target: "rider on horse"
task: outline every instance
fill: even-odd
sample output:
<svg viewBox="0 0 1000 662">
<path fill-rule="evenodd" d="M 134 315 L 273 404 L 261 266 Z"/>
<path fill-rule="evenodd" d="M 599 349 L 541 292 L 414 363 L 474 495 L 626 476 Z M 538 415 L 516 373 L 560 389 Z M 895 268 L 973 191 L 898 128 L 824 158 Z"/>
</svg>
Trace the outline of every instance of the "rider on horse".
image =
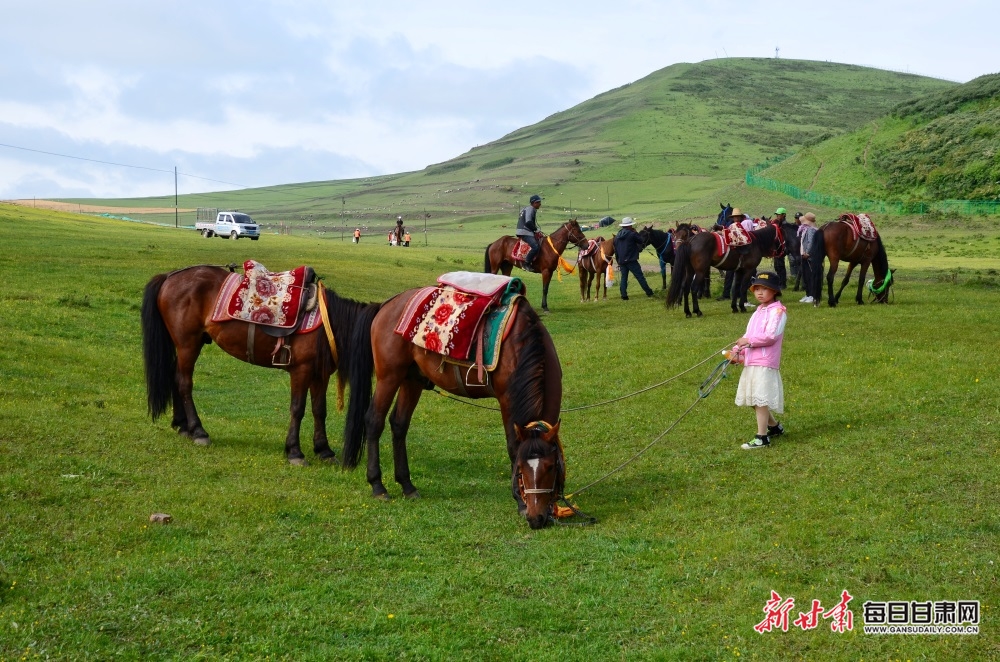
<svg viewBox="0 0 1000 662">
<path fill-rule="evenodd" d="M 535 235 L 539 231 L 536 220 L 537 211 L 541 205 L 542 197 L 536 194 L 530 197 L 529 204 L 520 211 L 517 227 L 515 234 L 531 247 L 525 258 L 523 267 L 525 271 L 534 272 L 533 262 L 540 249 L 540 244 Z"/>
</svg>

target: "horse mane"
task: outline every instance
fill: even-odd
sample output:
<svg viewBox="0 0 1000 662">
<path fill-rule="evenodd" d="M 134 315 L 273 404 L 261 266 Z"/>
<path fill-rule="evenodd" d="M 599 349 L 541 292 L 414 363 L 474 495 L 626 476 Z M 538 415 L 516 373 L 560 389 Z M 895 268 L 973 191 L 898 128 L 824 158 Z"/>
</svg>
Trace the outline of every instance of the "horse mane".
<svg viewBox="0 0 1000 662">
<path fill-rule="evenodd" d="M 324 287 L 329 319 L 331 324 L 339 361 L 337 367 L 339 380 L 347 380 L 351 377 L 352 360 L 354 344 L 351 339 L 361 311 L 370 305 L 339 296 L 332 288 Z M 332 354 L 326 333 L 317 334 L 318 350 L 316 354 L 317 367 L 326 370 L 334 369 Z"/>
<path fill-rule="evenodd" d="M 522 300 L 520 306 L 524 327 L 515 339 L 515 343 L 521 347 L 520 354 L 508 386 L 508 392 L 511 403 L 511 422 L 522 427 L 541 418 L 543 409 L 545 392 L 545 359 L 546 347 L 542 331 L 543 327 L 536 312 Z"/>
</svg>

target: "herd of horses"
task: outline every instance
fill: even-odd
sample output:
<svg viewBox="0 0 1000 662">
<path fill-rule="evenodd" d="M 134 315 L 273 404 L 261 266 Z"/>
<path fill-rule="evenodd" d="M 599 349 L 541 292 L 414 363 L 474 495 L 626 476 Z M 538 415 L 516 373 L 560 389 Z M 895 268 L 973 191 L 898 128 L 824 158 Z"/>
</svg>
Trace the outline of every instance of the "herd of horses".
<svg viewBox="0 0 1000 662">
<path fill-rule="evenodd" d="M 363 303 L 342 297 L 319 284 L 324 323 L 314 330 L 280 337 L 255 332 L 256 324 L 236 319 L 214 321 L 213 308 L 231 269 L 199 264 L 153 277 L 145 287 L 141 309 L 148 410 L 154 421 L 172 407 L 172 428 L 198 445 L 212 443 L 193 401 L 194 366 L 204 346 L 213 342 L 233 357 L 257 365 L 288 371 L 291 385 L 290 415 L 284 455 L 292 465 L 305 463 L 299 436 L 308 396 L 314 421 L 313 450 L 318 460 L 337 462 L 326 431 L 327 393 L 331 376 L 337 374 L 338 406 L 342 406 L 345 384 L 350 386 L 340 462 L 344 468 L 356 467 L 367 449 L 367 479 L 375 498 L 388 498 L 380 469 L 379 442 L 387 420 L 391 431 L 395 479 L 406 497 L 420 496 L 410 477 L 406 441 L 413 413 L 423 391 L 435 388 L 469 398 L 494 398 L 498 401 L 511 468 L 511 491 L 519 512 L 534 529 L 552 522 L 565 481 L 565 463 L 559 432 L 563 377 L 554 342 L 537 313 L 525 299 L 519 303 L 495 368 L 483 384 L 468 384 L 459 370 L 442 370 L 444 359 L 392 331 L 415 290 L 403 292 L 382 303 Z M 697 300 L 706 296 L 711 268 L 735 270 L 732 312 L 745 310 L 746 286 L 762 259 L 789 245 L 796 225 L 769 223 L 756 231 L 749 251 L 721 256 L 711 233 L 683 223 L 668 232 L 647 226 L 640 231 L 644 244 L 654 250 L 660 261 L 663 286 L 667 290 L 666 265 L 672 265 L 668 306 L 683 300 L 687 316 L 689 295 L 696 315 L 702 315 Z M 828 275 L 829 305 L 835 306 L 855 266 L 860 264 L 862 283 L 870 264 L 873 268 L 875 301 L 887 302 L 890 274 L 883 242 L 858 242 L 843 223 L 831 222 L 819 229 L 824 257 L 831 261 Z M 544 241 L 535 266 L 543 278 L 542 309 L 547 312 L 548 285 L 568 244 L 584 249 L 589 242 L 575 219 L 565 222 Z M 511 256 L 516 237 L 503 237 L 486 248 L 484 271 L 509 275 L 516 262 Z M 599 287 L 615 248 L 610 239 L 587 265 L 580 263 L 581 298 L 597 275 Z M 836 295 L 832 294 L 834 278 L 840 261 L 849 262 L 848 273 Z M 272 358 L 281 348 L 288 360 L 277 363 Z M 861 282 L 856 300 L 863 303 Z"/>
</svg>

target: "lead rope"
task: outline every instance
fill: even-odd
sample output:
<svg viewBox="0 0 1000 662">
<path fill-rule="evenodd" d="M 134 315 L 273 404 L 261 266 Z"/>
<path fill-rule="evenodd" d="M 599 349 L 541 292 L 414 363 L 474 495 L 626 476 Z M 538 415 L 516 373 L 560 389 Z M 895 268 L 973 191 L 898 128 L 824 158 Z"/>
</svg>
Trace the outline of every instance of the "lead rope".
<svg viewBox="0 0 1000 662">
<path fill-rule="evenodd" d="M 596 480 L 573 492 L 562 496 L 561 499 L 565 501 L 585 491 L 591 487 L 605 480 L 638 459 L 670 432 L 702 400 L 708 397 L 723 378 L 727 377 L 727 370 L 731 362 L 727 359 L 723 359 L 698 389 L 698 398 L 665 430 L 639 451 L 622 463 Z"/>
</svg>

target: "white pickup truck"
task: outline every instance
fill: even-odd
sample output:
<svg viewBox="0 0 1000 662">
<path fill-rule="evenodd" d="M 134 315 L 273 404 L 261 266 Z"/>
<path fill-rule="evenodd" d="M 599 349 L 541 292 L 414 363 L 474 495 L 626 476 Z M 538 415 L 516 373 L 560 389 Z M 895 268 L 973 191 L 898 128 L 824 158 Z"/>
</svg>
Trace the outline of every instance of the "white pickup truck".
<svg viewBox="0 0 1000 662">
<path fill-rule="evenodd" d="M 255 240 L 259 239 L 260 234 L 258 226 L 248 214 L 232 211 L 219 211 L 214 222 L 196 222 L 195 229 L 207 238 L 217 236 L 234 240 L 245 237 Z"/>
</svg>

